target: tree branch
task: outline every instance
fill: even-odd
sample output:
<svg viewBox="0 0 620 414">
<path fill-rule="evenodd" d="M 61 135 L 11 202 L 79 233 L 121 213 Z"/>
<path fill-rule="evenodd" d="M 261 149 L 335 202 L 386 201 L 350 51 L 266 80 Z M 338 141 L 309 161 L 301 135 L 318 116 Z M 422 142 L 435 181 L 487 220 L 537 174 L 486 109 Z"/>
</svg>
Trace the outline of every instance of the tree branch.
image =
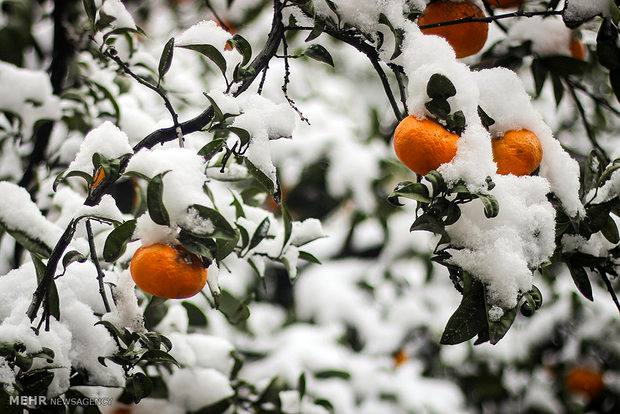
<svg viewBox="0 0 620 414">
<path fill-rule="evenodd" d="M 514 12 L 480 18 L 472 17 L 468 17 L 456 19 L 455 20 L 443 21 L 425 25 L 418 26 L 421 30 L 455 25 L 469 23 L 488 23 L 507 18 L 524 17 L 544 16 L 561 15 L 563 10 L 528 11 L 523 10 L 519 10 Z"/>
<path fill-rule="evenodd" d="M 90 220 L 87 219 L 85 224 L 86 226 L 87 236 L 89 245 L 91 260 L 95 266 L 97 273 L 97 278 L 99 286 L 99 292 L 101 296 L 106 312 L 110 312 L 111 310 L 107 297 L 103 280 L 105 275 L 101 267 L 98 259 L 95 245 L 94 240 L 94 236 L 91 225 Z"/>
</svg>

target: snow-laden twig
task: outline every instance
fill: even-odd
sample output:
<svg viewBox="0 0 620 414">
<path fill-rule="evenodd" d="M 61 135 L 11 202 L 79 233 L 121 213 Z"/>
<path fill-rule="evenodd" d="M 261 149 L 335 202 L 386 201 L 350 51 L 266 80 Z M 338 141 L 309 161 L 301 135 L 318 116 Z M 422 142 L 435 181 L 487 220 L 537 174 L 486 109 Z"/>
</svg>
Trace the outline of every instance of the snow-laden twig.
<svg viewBox="0 0 620 414">
<path fill-rule="evenodd" d="M 87 219 L 85 224 L 86 226 L 87 235 L 89 246 L 91 259 L 96 269 L 97 273 L 97 277 L 99 288 L 99 292 L 101 296 L 106 312 L 110 312 L 111 310 L 108 300 L 103 281 L 105 275 L 102 269 L 97 256 L 94 240 L 94 236 L 91 225 L 90 220 Z"/>
</svg>

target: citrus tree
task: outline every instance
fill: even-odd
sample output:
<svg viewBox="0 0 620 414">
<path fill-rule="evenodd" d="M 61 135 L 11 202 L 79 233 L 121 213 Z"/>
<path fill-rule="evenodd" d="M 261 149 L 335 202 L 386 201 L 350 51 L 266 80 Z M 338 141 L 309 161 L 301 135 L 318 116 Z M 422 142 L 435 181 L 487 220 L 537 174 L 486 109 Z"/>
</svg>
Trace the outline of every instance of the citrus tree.
<svg viewBox="0 0 620 414">
<path fill-rule="evenodd" d="M 40 2 L 4 0 L 0 32 L 1 224 L 0 331 L 0 400 L 6 412 L 305 412 L 460 412 L 468 407 L 551 412 L 586 409 L 615 412 L 619 393 L 602 371 L 617 375 L 619 354 L 608 338 L 618 338 L 617 259 L 620 164 L 615 140 L 619 86 L 618 8 L 613 1 L 371 1 L 323 0 L 122 2 L 118 0 Z"/>
</svg>

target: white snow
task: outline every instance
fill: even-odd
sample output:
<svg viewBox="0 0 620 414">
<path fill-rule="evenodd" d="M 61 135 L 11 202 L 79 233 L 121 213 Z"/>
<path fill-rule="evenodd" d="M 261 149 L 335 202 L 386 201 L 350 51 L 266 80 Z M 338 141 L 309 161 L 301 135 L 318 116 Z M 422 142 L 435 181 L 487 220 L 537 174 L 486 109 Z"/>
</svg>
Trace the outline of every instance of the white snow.
<svg viewBox="0 0 620 414">
<path fill-rule="evenodd" d="M 94 168 L 92 162 L 92 158 L 95 153 L 99 153 L 109 159 L 117 158 L 124 155 L 133 153 L 132 147 L 129 144 L 127 135 L 112 123 L 108 120 L 88 133 L 85 137 L 75 158 L 69 166 L 67 171 L 81 171 L 92 174 Z"/>
</svg>

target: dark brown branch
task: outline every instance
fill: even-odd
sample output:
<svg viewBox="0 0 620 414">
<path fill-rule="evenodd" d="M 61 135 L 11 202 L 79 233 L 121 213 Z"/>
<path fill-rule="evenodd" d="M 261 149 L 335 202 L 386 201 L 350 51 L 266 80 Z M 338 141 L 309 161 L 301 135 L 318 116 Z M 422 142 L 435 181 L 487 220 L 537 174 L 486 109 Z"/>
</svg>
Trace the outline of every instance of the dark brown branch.
<svg viewBox="0 0 620 414">
<path fill-rule="evenodd" d="M 469 23 L 487 23 L 508 18 L 525 17 L 544 16 L 561 15 L 563 10 L 530 11 L 520 10 L 519 11 L 481 18 L 471 17 L 467 17 L 453 20 L 445 21 L 419 26 L 420 29 L 428 29 L 448 26 Z"/>
<path fill-rule="evenodd" d="M 101 267 L 98 259 L 95 245 L 94 240 L 94 236 L 91 225 L 90 220 L 87 219 L 85 224 L 86 228 L 90 252 L 91 260 L 95 266 L 97 273 L 97 277 L 99 288 L 99 292 L 101 296 L 106 312 L 110 312 L 111 310 L 107 297 L 103 280 L 105 275 Z"/>
</svg>

